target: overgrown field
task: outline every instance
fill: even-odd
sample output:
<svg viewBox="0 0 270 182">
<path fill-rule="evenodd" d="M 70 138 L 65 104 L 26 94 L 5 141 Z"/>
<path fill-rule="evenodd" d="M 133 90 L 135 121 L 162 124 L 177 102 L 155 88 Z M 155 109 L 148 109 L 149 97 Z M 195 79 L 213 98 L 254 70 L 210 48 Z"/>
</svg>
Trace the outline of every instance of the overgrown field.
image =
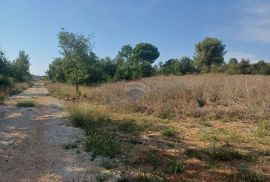
<svg viewBox="0 0 270 182">
<path fill-rule="evenodd" d="M 95 87 L 81 87 L 79 95 L 75 92 L 75 88 L 69 85 L 48 83 L 47 86 L 53 95 L 64 100 L 67 104 L 67 109 L 70 114 L 70 118 L 74 126 L 81 127 L 86 131 L 87 137 L 82 143 L 85 150 L 91 152 L 94 156 L 98 155 L 109 156 L 107 160 L 101 163 L 101 167 L 111 170 L 116 169 L 124 171 L 123 178 L 132 181 L 233 181 L 270 181 L 270 123 L 269 119 L 270 111 L 270 77 L 266 76 L 240 75 L 231 76 L 223 75 L 199 75 L 197 76 L 167 76 L 147 78 L 136 81 L 111 83 Z M 100 174 L 96 178 L 105 177 Z"/>
</svg>

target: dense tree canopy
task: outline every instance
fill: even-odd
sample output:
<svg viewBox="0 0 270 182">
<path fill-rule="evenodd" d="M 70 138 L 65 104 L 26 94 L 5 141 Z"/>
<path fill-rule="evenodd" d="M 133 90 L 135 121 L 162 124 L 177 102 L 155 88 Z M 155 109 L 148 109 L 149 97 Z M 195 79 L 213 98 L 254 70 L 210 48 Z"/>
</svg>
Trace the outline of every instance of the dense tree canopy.
<svg viewBox="0 0 270 182">
<path fill-rule="evenodd" d="M 206 37 L 203 41 L 202 41 L 197 44 L 196 43 L 195 50 L 195 57 L 194 57 L 197 63 L 200 68 L 204 68 L 208 69 L 208 72 L 211 69 L 212 65 L 221 65 L 224 61 L 224 55 L 226 54 L 225 47 L 226 47 L 225 44 L 222 43 L 222 41 L 215 38 Z"/>
<path fill-rule="evenodd" d="M 147 43 L 140 43 L 136 45 L 132 52 L 132 61 L 136 62 L 137 63 L 143 62 L 147 62 L 151 64 L 158 58 L 160 54 L 158 50 L 158 48 L 151 44 Z"/>
</svg>

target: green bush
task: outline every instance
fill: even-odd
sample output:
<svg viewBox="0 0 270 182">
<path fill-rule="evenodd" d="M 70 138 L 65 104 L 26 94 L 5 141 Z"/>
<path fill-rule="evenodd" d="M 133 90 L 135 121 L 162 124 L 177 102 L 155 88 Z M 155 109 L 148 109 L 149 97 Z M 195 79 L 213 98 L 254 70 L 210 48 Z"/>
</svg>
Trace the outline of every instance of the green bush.
<svg viewBox="0 0 270 182">
<path fill-rule="evenodd" d="M 34 107 L 36 105 L 34 101 L 32 100 L 20 100 L 22 101 L 18 101 L 17 104 L 18 107 Z"/>
</svg>

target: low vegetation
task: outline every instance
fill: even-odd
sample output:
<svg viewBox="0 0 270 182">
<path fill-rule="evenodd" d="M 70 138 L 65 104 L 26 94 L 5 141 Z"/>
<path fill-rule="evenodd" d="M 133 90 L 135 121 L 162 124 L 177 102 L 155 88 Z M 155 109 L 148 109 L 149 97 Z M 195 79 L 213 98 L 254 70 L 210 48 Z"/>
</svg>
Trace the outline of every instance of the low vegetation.
<svg viewBox="0 0 270 182">
<path fill-rule="evenodd" d="M 81 86 L 79 95 L 73 85 L 46 83 L 52 95 L 56 96 L 66 102 L 71 121 L 75 126 L 83 128 L 86 132 L 87 137 L 82 143 L 87 151 L 91 153 L 94 158 L 98 155 L 107 156 L 112 163 L 104 163 L 104 167 L 114 165 L 118 161 L 115 168 L 120 169 L 125 168 L 122 180 L 147 181 L 168 181 L 195 180 L 208 179 L 205 181 L 223 181 L 227 179 L 234 181 L 269 181 L 270 167 L 268 158 L 270 153 L 269 112 L 270 98 L 268 94 L 270 89 L 267 85 L 269 78 L 264 76 L 224 75 L 200 75 L 196 76 L 167 76 L 147 78 L 131 82 L 124 82 L 110 83 L 99 86 L 91 87 Z M 74 100 L 69 103 L 70 97 Z M 204 102 L 203 105 L 197 102 Z"/>
<path fill-rule="evenodd" d="M 17 102 L 17 106 L 20 107 L 34 107 L 36 105 L 35 101 L 31 100 L 21 100 Z"/>
</svg>

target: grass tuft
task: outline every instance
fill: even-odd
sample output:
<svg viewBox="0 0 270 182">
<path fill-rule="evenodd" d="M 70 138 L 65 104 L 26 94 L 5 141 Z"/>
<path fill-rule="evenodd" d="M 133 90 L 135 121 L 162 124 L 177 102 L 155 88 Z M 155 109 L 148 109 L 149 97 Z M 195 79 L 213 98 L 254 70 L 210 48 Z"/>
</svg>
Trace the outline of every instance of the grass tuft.
<svg viewBox="0 0 270 182">
<path fill-rule="evenodd" d="M 177 131 L 174 129 L 170 128 L 166 128 L 162 130 L 161 133 L 162 136 L 171 137 L 176 137 L 177 135 Z"/>
<path fill-rule="evenodd" d="M 20 100 L 22 101 L 18 101 L 17 104 L 18 107 L 35 107 L 36 104 L 35 101 L 31 100 Z"/>
</svg>

